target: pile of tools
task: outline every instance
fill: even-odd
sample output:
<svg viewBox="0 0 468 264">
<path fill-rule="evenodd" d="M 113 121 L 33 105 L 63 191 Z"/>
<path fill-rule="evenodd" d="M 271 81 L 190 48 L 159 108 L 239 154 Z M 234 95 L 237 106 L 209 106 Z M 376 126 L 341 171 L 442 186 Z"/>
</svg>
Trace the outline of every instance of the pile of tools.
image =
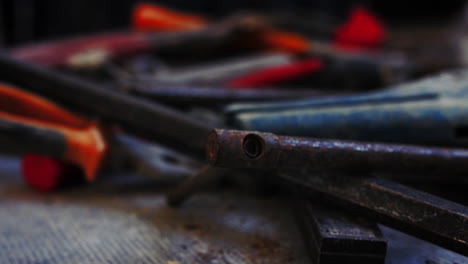
<svg viewBox="0 0 468 264">
<path fill-rule="evenodd" d="M 14 48 L 0 55 L 0 78 L 5 84 L 0 85 L 0 137 L 3 152 L 22 156 L 22 173 L 27 183 L 39 191 L 52 191 L 81 173 L 91 183 L 102 171 L 125 169 L 175 185 L 166 199 L 171 206 L 179 206 L 198 191 L 219 185 L 221 181 L 246 181 L 255 186 L 274 185 L 275 190 L 290 194 L 312 256 L 317 263 L 385 263 L 386 241 L 376 223 L 384 224 L 464 255 L 468 255 L 468 210 L 465 206 L 410 187 L 423 183 L 453 182 L 465 185 L 468 169 L 468 125 L 468 70 L 462 68 L 468 63 L 459 58 L 442 63 L 424 64 L 402 51 L 385 46 L 385 29 L 374 15 L 362 8 L 355 9 L 345 23 L 335 27 L 331 38 L 317 40 L 281 29 L 284 23 L 264 16 L 248 14 L 237 15 L 218 21 L 211 21 L 201 16 L 176 12 L 159 6 L 140 4 L 133 12 L 133 31 L 102 34 Z M 363 24 L 367 27 L 366 35 L 354 34 Z"/>
</svg>

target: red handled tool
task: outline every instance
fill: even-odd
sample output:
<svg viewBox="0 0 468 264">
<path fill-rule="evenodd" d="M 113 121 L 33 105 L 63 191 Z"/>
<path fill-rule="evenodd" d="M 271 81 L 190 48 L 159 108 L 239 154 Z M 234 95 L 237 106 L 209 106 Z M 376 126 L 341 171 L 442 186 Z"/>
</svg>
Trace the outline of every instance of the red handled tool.
<svg viewBox="0 0 468 264">
<path fill-rule="evenodd" d="M 248 38 L 250 47 L 263 49 L 280 51 L 296 55 L 312 56 L 322 60 L 326 70 L 335 74 L 340 72 L 343 68 L 356 70 L 354 74 L 364 80 L 377 80 L 369 85 L 365 83 L 357 85 L 361 89 L 369 86 L 373 88 L 401 81 L 413 73 L 414 67 L 401 53 L 397 57 L 393 54 L 380 54 L 368 52 L 369 49 L 374 49 L 383 43 L 386 33 L 384 27 L 372 13 L 362 8 L 352 10 L 349 20 L 344 24 L 336 29 L 334 40 L 330 43 L 307 39 L 302 35 L 290 32 L 283 32 L 262 23 L 255 35 Z M 135 31 L 150 30 L 149 24 L 153 23 L 156 30 L 160 22 L 159 17 L 165 17 L 173 23 L 179 25 L 176 30 L 184 30 L 182 25 L 186 25 L 185 30 L 192 29 L 191 20 L 186 18 L 192 16 L 171 11 L 170 15 L 162 15 L 144 19 L 135 13 L 133 25 Z M 161 10 L 159 6 L 146 4 L 136 9 L 139 13 L 149 13 Z M 210 23 L 197 16 L 195 24 L 197 28 Z M 266 80 L 267 73 L 258 78 Z M 272 83 L 274 79 L 266 81 Z"/>
<path fill-rule="evenodd" d="M 66 164 L 72 164 L 80 168 L 84 173 L 88 181 L 94 180 L 107 149 L 107 145 L 103 135 L 97 124 L 79 117 L 40 97 L 24 91 L 2 84 L 0 88 L 0 139 L 3 147 L 17 154 L 23 155 L 22 170 L 25 180 L 34 188 L 44 191 L 49 191 L 57 187 L 63 179 L 64 175 L 69 172 L 71 167 Z"/>
<path fill-rule="evenodd" d="M 161 6 L 148 3 L 138 4 L 133 13 L 133 29 L 137 31 L 142 31 L 146 32 L 151 31 L 155 32 L 162 31 L 181 31 L 195 29 L 200 29 L 207 26 L 209 22 L 201 16 L 174 11 Z M 364 8 L 356 8 L 351 11 L 349 19 L 342 25 L 336 29 L 334 43 L 336 47 L 347 49 L 351 47 L 356 48 L 374 48 L 383 42 L 386 34 L 384 26 L 380 23 L 376 16 Z M 268 48 L 298 54 L 307 54 L 322 46 L 306 38 L 299 34 L 288 32 L 284 32 L 266 27 L 260 35 L 260 41 Z"/>
<path fill-rule="evenodd" d="M 290 80 L 296 79 L 308 75 L 312 75 L 320 71 L 322 67 L 322 62 L 318 59 L 313 58 L 289 63 L 289 64 L 270 67 L 253 72 L 236 78 L 228 81 L 228 86 L 232 88 L 242 89 L 240 88 L 263 87 L 273 86 L 276 84 Z"/>
</svg>

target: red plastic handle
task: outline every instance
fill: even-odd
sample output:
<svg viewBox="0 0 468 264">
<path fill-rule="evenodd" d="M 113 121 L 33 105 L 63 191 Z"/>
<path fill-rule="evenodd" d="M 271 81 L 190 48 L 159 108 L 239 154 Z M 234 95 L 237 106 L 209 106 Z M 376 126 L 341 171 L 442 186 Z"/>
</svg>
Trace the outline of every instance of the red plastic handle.
<svg viewBox="0 0 468 264">
<path fill-rule="evenodd" d="M 309 75 L 313 74 L 321 70 L 322 66 L 322 62 L 318 59 L 306 59 L 298 62 L 294 62 L 290 64 L 272 67 L 265 69 L 249 74 L 243 76 L 229 81 L 228 84 L 230 87 L 239 89 L 242 88 L 249 88 L 266 86 L 270 86 L 289 80 L 295 79 L 302 76 Z"/>
</svg>

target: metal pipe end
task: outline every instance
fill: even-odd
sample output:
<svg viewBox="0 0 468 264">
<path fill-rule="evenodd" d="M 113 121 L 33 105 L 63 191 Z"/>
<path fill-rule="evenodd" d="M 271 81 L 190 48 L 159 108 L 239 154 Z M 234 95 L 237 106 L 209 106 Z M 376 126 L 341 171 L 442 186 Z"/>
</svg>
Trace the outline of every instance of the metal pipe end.
<svg viewBox="0 0 468 264">
<path fill-rule="evenodd" d="M 251 133 L 253 134 L 248 134 L 243 138 L 243 142 L 242 145 L 245 156 L 252 160 L 255 160 L 261 158 L 264 154 L 266 145 L 264 140 L 261 136 Z"/>
</svg>

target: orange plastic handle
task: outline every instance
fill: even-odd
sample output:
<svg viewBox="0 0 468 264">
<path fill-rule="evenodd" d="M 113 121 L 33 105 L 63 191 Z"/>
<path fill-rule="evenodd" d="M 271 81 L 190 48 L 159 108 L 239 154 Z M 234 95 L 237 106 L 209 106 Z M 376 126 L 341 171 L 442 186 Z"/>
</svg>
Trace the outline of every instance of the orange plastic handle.
<svg viewBox="0 0 468 264">
<path fill-rule="evenodd" d="M 268 31 L 261 34 L 261 39 L 266 47 L 272 49 L 292 53 L 300 54 L 309 52 L 310 46 L 310 42 L 299 34 L 292 33 L 286 32 L 272 31 Z"/>
<path fill-rule="evenodd" d="M 133 13 L 133 28 L 137 31 L 148 31 L 152 32 L 157 31 L 170 31 L 193 30 L 204 28 L 207 24 L 204 18 L 200 16 L 189 14 L 185 14 L 178 12 L 156 5 L 148 3 L 141 3 L 136 6 Z"/>
<path fill-rule="evenodd" d="M 38 96 L 29 93 L 0 83 L 0 118 L 12 121 L 52 130 L 64 135 L 67 143 L 67 148 L 64 157 L 60 157 L 67 161 L 74 163 L 82 168 L 88 181 L 94 180 L 99 167 L 107 149 L 106 143 L 102 133 L 98 126 L 94 123 L 81 118 Z"/>
</svg>

